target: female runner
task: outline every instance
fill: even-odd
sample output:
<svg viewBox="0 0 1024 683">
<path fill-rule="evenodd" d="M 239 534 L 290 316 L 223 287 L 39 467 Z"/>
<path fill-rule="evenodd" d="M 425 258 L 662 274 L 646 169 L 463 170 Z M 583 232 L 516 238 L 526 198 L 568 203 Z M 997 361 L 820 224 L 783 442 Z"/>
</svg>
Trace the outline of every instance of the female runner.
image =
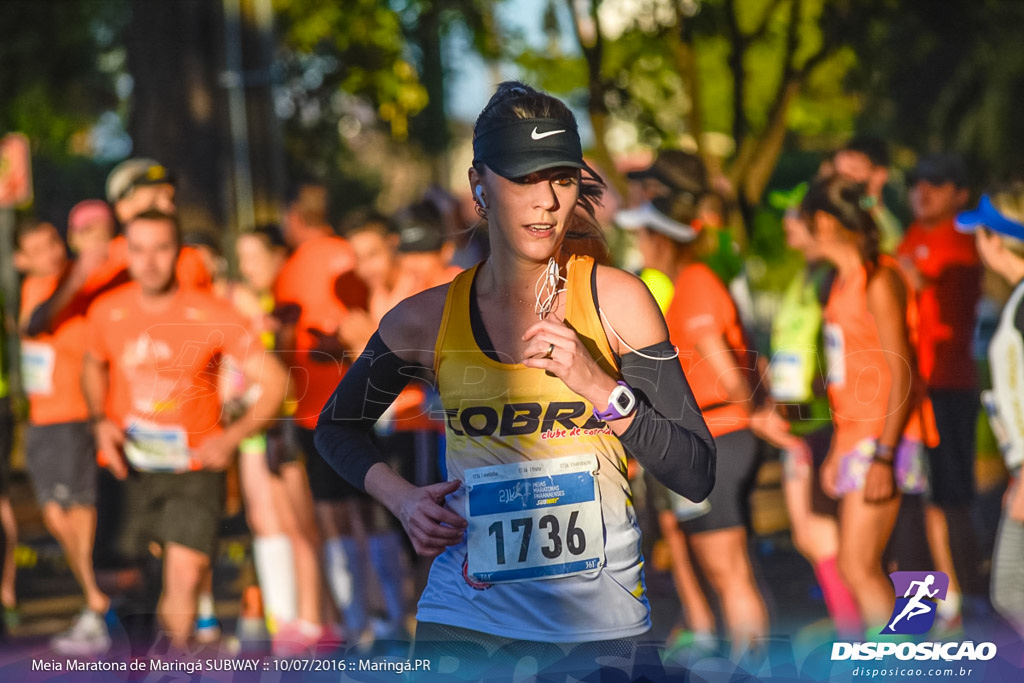
<svg viewBox="0 0 1024 683">
<path fill-rule="evenodd" d="M 253 533 L 253 553 L 274 654 L 280 656 L 298 655 L 333 636 L 321 620 L 321 576 L 317 555 L 318 538 L 305 468 L 289 452 L 279 427 L 244 440 L 239 449 L 239 465 L 248 523 Z M 252 321 L 252 328 L 269 348 L 273 347 L 276 324 L 271 314 L 274 308 L 272 290 L 274 281 L 288 254 L 278 226 L 264 226 L 239 236 L 237 243 L 238 262 L 243 282 L 229 290 L 229 298 L 238 311 Z"/>
<path fill-rule="evenodd" d="M 446 653 L 493 651 L 510 643 L 551 654 L 552 644 L 593 643 L 599 652 L 621 652 L 650 627 L 638 525 L 626 477 L 626 451 L 673 490 L 697 501 L 706 497 L 714 484 L 715 447 L 673 352 L 659 307 L 639 278 L 573 254 L 594 249 L 593 209 L 603 190 L 599 179 L 583 161 L 575 117 L 562 102 L 518 82 L 502 83 L 476 122 L 470 186 L 489 230 L 491 256 L 453 281 L 404 300 L 383 318 L 377 332 L 322 412 L 315 437 L 319 451 L 344 477 L 382 502 L 401 521 L 418 554 L 436 557 L 418 607 L 417 641 L 445 641 Z M 384 463 L 368 437 L 374 422 L 416 371 L 434 377 L 441 397 L 447 434 L 447 482 L 417 488 Z"/>
<path fill-rule="evenodd" d="M 835 265 L 837 275 L 824 311 L 825 348 L 829 366 L 828 391 L 834 426 L 832 445 L 820 472 L 824 491 L 840 500 L 838 564 L 842 577 L 854 595 L 863 621 L 873 637 L 887 622 L 895 601 L 892 585 L 883 570 L 882 555 L 897 519 L 901 492 L 922 493 L 927 483 L 922 466 L 922 441 L 934 441 L 934 419 L 919 379 L 911 342 L 916 315 L 912 292 L 894 259 L 879 254 L 879 230 L 868 211 L 861 186 L 837 176 L 815 182 L 803 200 L 801 210 L 817 241 L 819 256 Z"/>
</svg>

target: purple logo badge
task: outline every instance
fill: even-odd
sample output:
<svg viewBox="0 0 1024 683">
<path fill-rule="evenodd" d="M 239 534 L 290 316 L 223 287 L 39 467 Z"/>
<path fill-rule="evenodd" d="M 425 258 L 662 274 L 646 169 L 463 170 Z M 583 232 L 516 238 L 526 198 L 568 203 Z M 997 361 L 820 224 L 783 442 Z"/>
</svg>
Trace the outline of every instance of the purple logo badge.
<svg viewBox="0 0 1024 683">
<path fill-rule="evenodd" d="M 896 592 L 896 603 L 889 622 L 880 633 L 884 635 L 899 634 L 915 635 L 925 633 L 931 629 L 935 619 L 937 602 L 946 598 L 949 582 L 948 576 L 941 571 L 923 572 L 900 571 L 891 573 L 890 578 Z"/>
</svg>

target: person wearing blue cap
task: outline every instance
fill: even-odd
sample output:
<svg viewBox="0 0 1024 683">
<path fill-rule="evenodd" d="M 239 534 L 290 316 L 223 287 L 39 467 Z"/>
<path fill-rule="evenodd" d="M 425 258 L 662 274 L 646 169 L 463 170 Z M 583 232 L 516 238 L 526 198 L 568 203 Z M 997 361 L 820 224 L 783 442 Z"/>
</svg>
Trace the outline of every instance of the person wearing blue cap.
<svg viewBox="0 0 1024 683">
<path fill-rule="evenodd" d="M 1024 462 L 1024 405 L 1021 401 L 1021 392 L 1024 385 L 1024 248 L 1024 185 L 1018 184 L 1007 190 L 982 197 L 976 209 L 960 213 L 956 220 L 958 231 L 974 234 L 978 252 L 984 266 L 1015 288 L 1001 313 L 999 323 L 988 350 L 993 389 L 982 393 L 982 398 L 1007 468 L 1012 476 L 1012 483 L 1004 504 L 992 563 L 990 592 L 993 606 L 1020 634 L 1024 635 L 1024 555 L 1024 487 L 1020 483 L 1021 466 Z"/>
</svg>

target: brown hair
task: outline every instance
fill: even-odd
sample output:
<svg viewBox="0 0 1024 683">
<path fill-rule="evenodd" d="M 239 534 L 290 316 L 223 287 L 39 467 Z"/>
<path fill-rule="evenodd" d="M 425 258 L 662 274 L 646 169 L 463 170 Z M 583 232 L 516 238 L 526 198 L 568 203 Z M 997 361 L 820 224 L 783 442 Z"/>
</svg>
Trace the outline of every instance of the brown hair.
<svg viewBox="0 0 1024 683">
<path fill-rule="evenodd" d="M 125 225 L 124 231 L 126 233 L 129 226 L 136 222 L 141 220 L 158 221 L 165 221 L 172 225 L 176 243 L 180 247 L 183 243 L 183 237 L 181 225 L 178 217 L 174 214 L 166 213 L 157 209 L 149 209 L 132 217 Z"/>
<path fill-rule="evenodd" d="M 52 223 L 32 217 L 27 217 L 19 220 L 15 226 L 14 235 L 14 245 L 15 249 L 20 249 L 22 241 L 28 235 L 48 230 L 52 230 L 55 234 L 59 235 L 56 228 Z"/>
<path fill-rule="evenodd" d="M 1024 224 L 1024 183 L 1019 181 L 998 188 L 991 192 L 990 197 L 993 206 L 999 213 L 1013 221 Z M 1016 257 L 1024 259 L 1024 241 L 1010 236 L 999 234 L 999 238 L 1006 249 Z"/>
<path fill-rule="evenodd" d="M 862 260 L 872 266 L 877 264 L 880 253 L 880 232 L 877 224 L 868 210 L 869 203 L 866 197 L 864 185 L 850 181 L 837 175 L 815 180 L 801 202 L 801 211 L 811 219 L 819 211 L 832 215 L 845 230 L 855 233 L 860 239 L 860 248 Z M 808 224 L 813 230 L 814 222 L 809 219 Z"/>
</svg>

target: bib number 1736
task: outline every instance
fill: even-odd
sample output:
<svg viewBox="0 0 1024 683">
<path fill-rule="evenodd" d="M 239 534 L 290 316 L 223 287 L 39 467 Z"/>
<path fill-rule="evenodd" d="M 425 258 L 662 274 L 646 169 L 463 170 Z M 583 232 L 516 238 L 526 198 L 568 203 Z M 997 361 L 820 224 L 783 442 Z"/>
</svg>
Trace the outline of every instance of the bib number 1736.
<svg viewBox="0 0 1024 683">
<path fill-rule="evenodd" d="M 541 517 L 538 522 L 538 530 L 545 536 L 539 551 L 545 558 L 555 559 L 561 556 L 566 549 L 570 555 L 578 556 L 586 551 L 587 541 L 585 533 L 577 524 L 580 511 L 572 511 L 569 517 L 568 524 L 564 532 L 564 541 L 558 517 L 551 514 Z M 524 517 L 510 520 L 509 526 L 512 535 L 520 533 L 517 562 L 522 563 L 527 561 L 533 534 L 533 517 Z M 506 565 L 505 536 L 505 524 L 503 520 L 497 520 L 488 527 L 489 534 L 494 537 L 497 564 Z"/>
<path fill-rule="evenodd" d="M 468 471 L 466 481 L 469 486 L 468 533 L 469 574 L 476 580 L 491 583 L 560 577 L 599 569 L 603 564 L 603 526 L 599 490 L 595 476 L 596 460 L 593 456 L 580 456 L 543 461 L 486 467 Z"/>
</svg>

